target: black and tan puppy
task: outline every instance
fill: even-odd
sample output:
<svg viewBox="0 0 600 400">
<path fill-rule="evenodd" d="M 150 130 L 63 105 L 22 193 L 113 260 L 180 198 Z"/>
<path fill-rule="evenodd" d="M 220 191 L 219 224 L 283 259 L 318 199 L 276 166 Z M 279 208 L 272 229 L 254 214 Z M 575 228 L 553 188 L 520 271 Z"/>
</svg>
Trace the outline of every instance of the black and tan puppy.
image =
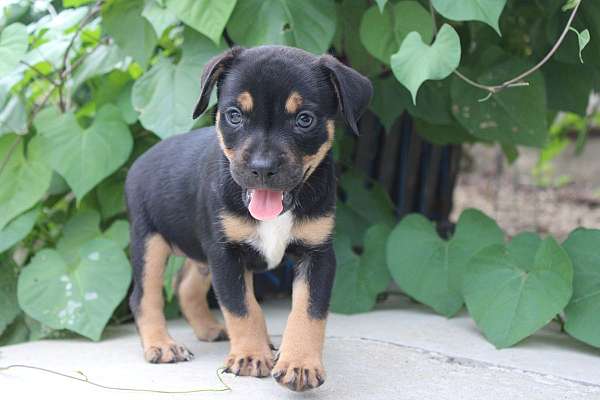
<svg viewBox="0 0 600 400">
<path fill-rule="evenodd" d="M 215 126 L 172 137 L 157 144 L 135 162 L 127 177 L 126 192 L 131 228 L 131 255 L 134 268 L 134 289 L 130 302 L 141 338 L 146 360 L 156 363 L 190 360 L 192 354 L 183 346 L 175 343 L 168 334 L 164 317 L 162 287 L 165 262 L 171 253 L 182 253 L 188 259 L 178 291 L 182 310 L 200 340 L 212 341 L 229 337 L 231 345 L 226 365 L 232 373 L 262 377 L 272 374 L 278 382 L 294 390 L 305 390 L 322 385 L 325 376 L 321 359 L 326 319 L 335 270 L 335 257 L 331 242 L 334 220 L 336 185 L 331 149 L 334 138 L 334 120 L 339 110 L 352 131 L 357 131 L 357 121 L 369 102 L 372 92 L 370 81 L 328 55 L 317 57 L 298 49 L 278 46 L 267 46 L 249 49 L 234 48 L 211 60 L 203 72 L 200 99 L 194 112 L 194 118 L 206 110 L 213 87 L 219 89 Z M 296 259 L 293 304 L 277 359 L 274 360 L 262 312 L 253 294 L 252 273 L 277 267 L 285 255 Z M 228 333 L 215 321 L 208 309 L 206 295 L 212 281 L 224 316 Z"/>
</svg>

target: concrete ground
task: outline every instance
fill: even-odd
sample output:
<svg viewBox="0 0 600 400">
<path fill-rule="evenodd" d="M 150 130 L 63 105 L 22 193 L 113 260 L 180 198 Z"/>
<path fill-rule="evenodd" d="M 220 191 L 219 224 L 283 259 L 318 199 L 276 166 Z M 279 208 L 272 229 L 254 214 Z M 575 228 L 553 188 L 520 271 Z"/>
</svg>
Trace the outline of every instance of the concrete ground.
<svg viewBox="0 0 600 400">
<path fill-rule="evenodd" d="M 470 318 L 464 313 L 450 320 L 437 316 L 424 307 L 397 297 L 394 304 L 387 304 L 372 312 L 355 316 L 331 315 L 328 324 L 324 360 L 328 378 L 322 387 L 311 392 L 295 393 L 277 385 L 272 378 L 259 379 L 222 375 L 232 391 L 185 394 L 161 394 L 112 391 L 36 371 L 20 370 L 0 371 L 0 392 L 3 398 L 18 398 L 103 399 L 261 399 L 409 399 L 494 400 L 600 399 L 600 350 L 579 343 L 558 331 L 557 326 L 549 326 L 512 349 L 497 350 L 483 338 Z M 81 371 L 93 382 L 111 386 L 160 390 L 188 390 L 222 387 L 215 374 L 227 353 L 228 343 L 201 343 L 195 339 L 190 327 L 183 321 L 170 321 L 170 330 L 174 338 L 187 346 L 197 356 L 193 361 L 179 364 L 151 365 L 144 362 L 135 328 L 130 325 L 109 328 L 101 342 L 95 343 L 84 340 L 48 340 L 0 348 L 0 367 L 18 363 L 43 367 L 74 375 Z M 279 300 L 263 304 L 274 344 L 279 344 L 289 308 L 289 301 Z"/>
</svg>

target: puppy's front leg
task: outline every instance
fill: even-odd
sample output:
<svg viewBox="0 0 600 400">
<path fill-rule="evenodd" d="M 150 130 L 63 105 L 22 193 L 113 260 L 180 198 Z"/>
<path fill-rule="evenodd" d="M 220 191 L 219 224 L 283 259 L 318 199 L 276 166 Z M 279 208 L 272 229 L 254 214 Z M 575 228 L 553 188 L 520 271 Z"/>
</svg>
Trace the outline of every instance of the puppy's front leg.
<svg viewBox="0 0 600 400">
<path fill-rule="evenodd" d="M 225 362 L 226 370 L 237 375 L 261 377 L 268 376 L 273 366 L 273 357 L 263 314 L 261 309 L 254 295 L 252 273 L 245 270 L 244 266 L 240 264 L 238 257 L 226 252 L 211 260 L 210 266 L 213 276 L 213 286 L 216 292 L 224 317 L 230 342 L 230 352 Z"/>
<path fill-rule="evenodd" d="M 279 383 L 295 391 L 302 391 L 318 387 L 324 382 L 325 374 L 322 362 L 322 354 L 325 331 L 326 320 L 335 272 L 336 262 L 334 253 L 331 244 L 327 244 L 322 248 L 313 251 L 298 264 L 293 287 L 293 300 L 292 308 L 283 337 L 278 359 L 272 374 Z"/>
</svg>

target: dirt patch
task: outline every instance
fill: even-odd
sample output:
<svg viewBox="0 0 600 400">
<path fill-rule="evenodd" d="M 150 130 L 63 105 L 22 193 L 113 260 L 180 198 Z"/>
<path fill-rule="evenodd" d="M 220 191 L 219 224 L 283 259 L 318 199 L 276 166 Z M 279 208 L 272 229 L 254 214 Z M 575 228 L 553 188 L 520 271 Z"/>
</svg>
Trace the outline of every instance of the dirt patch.
<svg viewBox="0 0 600 400">
<path fill-rule="evenodd" d="M 495 219 L 504 230 L 511 236 L 523 231 L 533 231 L 544 234 L 549 233 L 562 240 L 576 227 L 600 228 L 600 138 L 594 138 L 589 141 L 583 153 L 577 157 L 572 147 L 566 149 L 553 163 L 556 179 L 563 175 L 563 181 L 567 183 L 557 187 L 541 187 L 534 178 L 532 172 L 538 158 L 537 150 L 521 149 L 519 159 L 512 165 L 507 164 L 498 147 L 479 145 L 465 148 L 465 161 L 459 179 L 454 198 L 455 204 L 451 219 L 455 221 L 465 208 L 478 208 Z"/>
</svg>

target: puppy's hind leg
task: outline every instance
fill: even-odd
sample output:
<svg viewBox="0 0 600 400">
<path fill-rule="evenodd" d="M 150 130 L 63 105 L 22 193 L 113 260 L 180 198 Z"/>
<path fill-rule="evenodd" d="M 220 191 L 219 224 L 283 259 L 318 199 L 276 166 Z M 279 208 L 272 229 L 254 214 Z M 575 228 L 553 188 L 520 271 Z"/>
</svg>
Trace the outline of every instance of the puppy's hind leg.
<svg viewBox="0 0 600 400">
<path fill-rule="evenodd" d="M 134 269 L 134 289 L 130 299 L 130 306 L 133 312 L 142 343 L 145 359 L 151 363 L 170 363 L 189 360 L 194 356 L 185 347 L 175 343 L 168 333 L 164 314 L 163 279 L 165 264 L 171 251 L 170 247 L 160 235 L 150 233 L 138 224 L 133 223 L 131 233 L 131 256 Z"/>
<path fill-rule="evenodd" d="M 187 258 L 180 274 L 177 286 L 177 294 L 182 312 L 192 327 L 199 340 L 211 342 L 218 341 L 227 340 L 227 334 L 224 326 L 215 319 L 209 308 L 207 297 L 208 292 L 211 286 L 211 276 L 207 263 L 197 262 Z"/>
</svg>

